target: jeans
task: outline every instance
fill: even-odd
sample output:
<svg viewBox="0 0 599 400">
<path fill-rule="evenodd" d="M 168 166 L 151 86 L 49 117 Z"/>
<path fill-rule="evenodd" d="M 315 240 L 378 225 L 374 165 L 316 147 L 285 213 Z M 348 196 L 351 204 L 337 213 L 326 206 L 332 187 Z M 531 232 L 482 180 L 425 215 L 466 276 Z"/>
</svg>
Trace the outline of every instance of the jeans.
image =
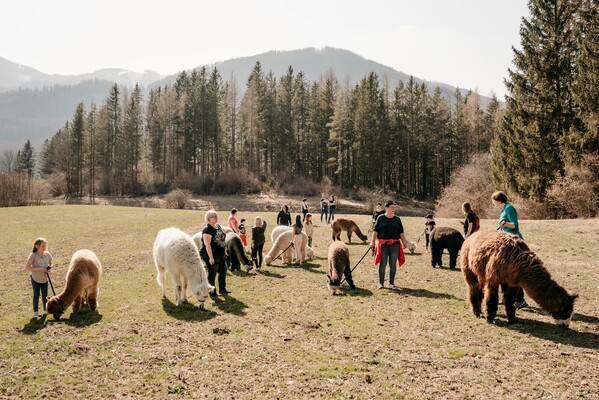
<svg viewBox="0 0 599 400">
<path fill-rule="evenodd" d="M 257 269 L 261 268 L 263 257 L 263 253 L 262 255 L 264 243 L 261 245 L 254 245 L 254 246 L 251 253 L 252 261 L 254 262 Z"/>
<path fill-rule="evenodd" d="M 334 221 L 335 213 L 335 206 L 331 206 L 333 207 L 329 207 L 329 212 L 327 222 L 329 222 L 330 223 L 333 219 Z"/>
<path fill-rule="evenodd" d="M 30 276 L 32 286 L 33 294 L 33 311 L 38 312 L 39 305 L 38 307 L 40 292 L 42 297 L 43 310 L 45 313 L 46 307 L 47 298 L 48 290 L 48 282 L 44 283 L 39 283 L 35 281 Z"/>
<path fill-rule="evenodd" d="M 209 264 L 208 260 L 203 260 L 208 267 L 208 280 L 211 285 L 215 287 L 215 279 L 218 272 L 218 286 L 220 291 L 226 290 L 226 282 L 227 266 L 225 261 L 224 256 L 218 256 L 214 258 L 214 264 Z"/>
<path fill-rule="evenodd" d="M 320 219 L 321 223 L 323 220 L 323 215 L 326 222 L 327 221 L 328 213 L 328 208 L 323 208 L 325 207 L 321 208 L 321 214 Z"/>
<path fill-rule="evenodd" d="M 394 281 L 396 273 L 397 268 L 397 264 L 399 253 L 399 249 L 400 243 L 396 243 L 392 245 L 383 245 L 381 248 L 381 258 L 379 266 L 379 284 L 384 285 L 385 275 L 385 268 L 389 262 L 389 281 L 390 285 L 394 285 Z"/>
</svg>

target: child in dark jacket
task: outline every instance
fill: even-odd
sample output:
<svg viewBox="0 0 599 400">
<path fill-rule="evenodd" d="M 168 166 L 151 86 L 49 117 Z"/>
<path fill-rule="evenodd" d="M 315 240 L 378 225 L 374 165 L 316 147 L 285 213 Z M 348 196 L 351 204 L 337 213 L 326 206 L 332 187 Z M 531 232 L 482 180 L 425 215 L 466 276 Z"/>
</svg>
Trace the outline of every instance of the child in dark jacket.
<svg viewBox="0 0 599 400">
<path fill-rule="evenodd" d="M 251 254 L 252 260 L 255 265 L 257 272 L 261 268 L 263 257 L 263 247 L 265 243 L 265 231 L 267 224 L 259 215 L 255 219 L 255 224 L 252 231 Z"/>
</svg>

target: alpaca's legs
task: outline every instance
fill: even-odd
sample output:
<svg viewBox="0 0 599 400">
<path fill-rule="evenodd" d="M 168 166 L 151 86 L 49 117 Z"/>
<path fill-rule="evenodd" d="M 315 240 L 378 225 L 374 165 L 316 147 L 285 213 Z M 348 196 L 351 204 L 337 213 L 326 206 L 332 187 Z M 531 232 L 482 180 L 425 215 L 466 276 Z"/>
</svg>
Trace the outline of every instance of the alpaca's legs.
<svg viewBox="0 0 599 400">
<path fill-rule="evenodd" d="M 512 324 L 517 322 L 516 315 L 515 317 L 516 312 L 515 301 L 518 289 L 517 287 L 507 287 L 507 285 L 502 285 L 503 295 L 503 299 L 506 310 L 507 317 L 508 319 L 508 323 Z"/>
<path fill-rule="evenodd" d="M 184 275 L 182 278 L 182 290 L 181 294 L 182 300 L 183 302 L 187 302 L 187 297 L 188 281 L 186 277 Z"/>
<path fill-rule="evenodd" d="M 486 313 L 487 317 L 486 318 L 488 323 L 493 323 L 497 313 L 498 301 L 498 287 L 493 287 L 489 285 L 485 285 L 484 292 L 484 302 L 486 306 Z"/>
<path fill-rule="evenodd" d="M 165 279 L 166 269 L 159 265 L 157 265 L 157 271 L 158 275 L 157 276 L 157 280 L 162 289 L 162 298 L 166 297 L 165 286 Z"/>
<path fill-rule="evenodd" d="M 467 282 L 468 286 L 468 296 L 470 303 L 472 311 L 477 318 L 481 316 L 481 309 L 482 293 L 481 286 L 476 276 L 471 271 L 467 269 L 463 269 L 465 272 L 465 278 Z"/>
<path fill-rule="evenodd" d="M 171 278 L 173 285 L 174 289 L 175 303 L 178 307 L 182 302 L 181 297 L 182 283 L 181 285 L 180 277 L 174 274 L 171 274 Z"/>
<path fill-rule="evenodd" d="M 90 287 L 88 291 L 88 303 L 90 310 L 95 311 L 98 306 L 99 305 L 97 301 L 98 291 L 99 290 L 97 284 L 96 286 Z"/>
<path fill-rule="evenodd" d="M 435 245 L 431 252 L 431 262 L 433 269 L 437 264 L 441 269 L 442 265 L 442 257 L 443 249 L 441 246 L 437 245 L 436 247 Z"/>
<path fill-rule="evenodd" d="M 449 251 L 450 255 L 450 269 L 455 269 L 457 264 L 457 257 L 458 259 L 459 250 L 458 250 L 453 249 Z"/>
<path fill-rule="evenodd" d="M 82 294 L 79 294 L 74 300 L 72 307 L 73 311 L 73 313 L 77 313 L 79 311 L 82 301 Z"/>
<path fill-rule="evenodd" d="M 351 243 L 352 233 L 351 229 L 350 231 L 349 229 L 347 232 L 348 240 L 348 242 Z"/>
</svg>

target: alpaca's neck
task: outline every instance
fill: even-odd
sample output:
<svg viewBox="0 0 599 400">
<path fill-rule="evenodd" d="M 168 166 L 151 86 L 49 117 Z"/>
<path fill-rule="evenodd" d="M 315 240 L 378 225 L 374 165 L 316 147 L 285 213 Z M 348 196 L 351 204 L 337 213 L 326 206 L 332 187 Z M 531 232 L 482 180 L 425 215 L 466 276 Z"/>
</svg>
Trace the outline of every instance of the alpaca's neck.
<svg viewBox="0 0 599 400">
<path fill-rule="evenodd" d="M 551 312 L 552 304 L 553 304 L 552 299 L 562 296 L 567 292 L 553 280 L 548 273 L 544 274 L 540 274 L 529 280 L 521 282 L 521 286 L 532 299 L 536 302 L 546 311 Z"/>
<path fill-rule="evenodd" d="M 69 307 L 73 302 L 80 294 L 81 290 L 77 284 L 71 280 L 67 279 L 66 285 L 62 293 L 57 296 L 65 309 Z"/>
</svg>

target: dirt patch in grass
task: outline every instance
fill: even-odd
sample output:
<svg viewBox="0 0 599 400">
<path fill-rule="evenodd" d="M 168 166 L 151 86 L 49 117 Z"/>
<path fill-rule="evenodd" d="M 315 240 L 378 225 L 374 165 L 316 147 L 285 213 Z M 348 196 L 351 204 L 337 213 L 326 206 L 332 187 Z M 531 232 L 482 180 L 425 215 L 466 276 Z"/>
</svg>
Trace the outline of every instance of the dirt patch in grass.
<svg viewBox="0 0 599 400">
<path fill-rule="evenodd" d="M 167 279 L 167 299 L 161 299 L 150 250 L 158 230 L 173 225 L 192 233 L 199 232 L 203 211 L 97 206 L 46 206 L 0 210 L 0 259 L 4 271 L 0 284 L 0 398 L 152 398 L 215 398 L 274 398 L 479 399 L 487 397 L 506 399 L 598 399 L 599 388 L 599 272 L 593 257 L 599 237 L 599 221 L 521 221 L 527 242 L 544 261 L 558 283 L 579 294 L 572 329 L 556 328 L 532 300 L 530 308 L 518 311 L 519 324 L 508 325 L 502 307 L 494 326 L 472 316 L 465 298 L 465 283 L 460 271 L 432 268 L 422 242 L 398 273 L 399 290 L 376 290 L 376 272 L 368 255 L 353 273 L 358 288 L 333 297 L 326 289 L 326 250 L 331 238 L 328 225 L 316 221 L 314 242 L 317 257 L 297 269 L 276 262 L 259 273 L 229 273 L 226 284 L 231 294 L 206 301 L 206 310 L 199 310 L 195 299 L 179 307 L 174 306 L 171 281 Z M 58 266 L 52 279 L 59 292 L 64 286 L 64 273 L 72 252 L 85 247 L 95 251 L 104 264 L 98 312 L 83 311 L 75 316 L 68 309 L 64 320 L 42 319 L 31 320 L 30 287 L 23 267 L 34 238 L 45 235 Z M 415 241 L 424 227 L 424 218 L 403 217 L 408 238 Z M 268 236 L 274 224 L 275 212 L 249 210 L 237 204 L 241 216 L 251 221 L 258 212 L 269 221 Z M 351 244 L 352 267 L 367 249 L 367 244 Z M 367 215 L 350 215 L 366 232 L 370 220 Z M 437 225 L 456 227 L 457 221 L 439 219 Z M 495 221 L 482 220 L 482 229 L 493 229 Z M 40 224 L 29 224 L 24 221 L 44 221 Z M 229 208 L 221 209 L 221 220 Z M 265 253 L 271 248 L 268 238 Z"/>
</svg>

